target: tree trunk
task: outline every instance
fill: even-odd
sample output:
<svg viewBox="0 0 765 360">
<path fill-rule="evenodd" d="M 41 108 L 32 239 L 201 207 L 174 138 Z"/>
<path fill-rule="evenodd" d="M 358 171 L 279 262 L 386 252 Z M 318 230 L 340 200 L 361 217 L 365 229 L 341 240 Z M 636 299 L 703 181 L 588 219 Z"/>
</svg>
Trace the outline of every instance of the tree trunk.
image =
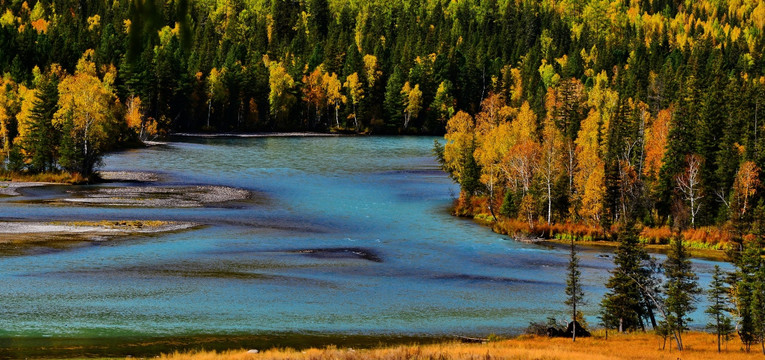
<svg viewBox="0 0 765 360">
<path fill-rule="evenodd" d="M 547 189 L 548 209 L 547 220 L 548 226 L 551 222 L 551 180 L 548 180 L 547 183 Z"/>
<path fill-rule="evenodd" d="M 577 323 L 576 318 L 576 303 L 573 304 L 572 329 L 572 342 L 575 342 L 576 338 L 576 332 L 577 328 L 576 327 Z M 573 238 L 572 240 L 572 246 L 573 244 Z"/>
<path fill-rule="evenodd" d="M 353 106 L 354 118 L 355 128 L 358 133 L 359 130 L 359 126 L 357 116 L 356 108 L 356 104 L 354 102 Z"/>
<path fill-rule="evenodd" d="M 211 104 L 211 100 L 209 100 L 208 103 L 208 108 L 207 125 L 208 130 L 210 126 Z"/>
<path fill-rule="evenodd" d="M 679 351 L 683 351 L 683 346 L 681 336 L 679 332 L 675 331 L 674 332 L 674 336 L 676 341 L 677 347 Z"/>
<path fill-rule="evenodd" d="M 721 351 L 721 335 L 719 331 L 718 330 L 717 337 L 717 343 L 718 353 L 722 352 Z"/>
</svg>

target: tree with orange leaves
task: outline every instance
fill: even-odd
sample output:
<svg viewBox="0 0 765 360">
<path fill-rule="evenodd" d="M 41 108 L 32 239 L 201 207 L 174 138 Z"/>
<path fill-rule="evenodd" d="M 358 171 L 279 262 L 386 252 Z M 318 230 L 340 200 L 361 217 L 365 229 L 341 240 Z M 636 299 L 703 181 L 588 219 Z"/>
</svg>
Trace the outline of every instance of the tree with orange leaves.
<svg viewBox="0 0 765 360">
<path fill-rule="evenodd" d="M 652 180 L 656 180 L 660 170 L 663 165 L 663 160 L 666 150 L 671 118 L 672 118 L 672 108 L 659 111 L 657 116 L 651 123 L 646 132 L 645 151 L 645 158 L 643 170 L 643 174 L 648 178 Z"/>
<path fill-rule="evenodd" d="M 502 162 L 501 166 L 512 186 L 521 190 L 524 196 L 528 193 L 532 184 L 534 174 L 534 170 L 540 154 L 539 144 L 537 143 L 535 134 L 537 125 L 536 120 L 536 115 L 530 107 L 527 101 L 522 106 L 517 117 L 511 122 L 510 136 L 514 140 L 514 144 L 507 153 Z"/>
<path fill-rule="evenodd" d="M 761 169 L 752 161 L 745 161 L 740 166 L 735 178 L 733 189 L 733 196 L 732 207 L 735 209 L 737 218 L 741 218 L 746 214 L 749 209 L 749 200 L 755 195 L 757 188 L 760 184 L 759 176 Z"/>
<path fill-rule="evenodd" d="M 323 82 L 324 76 L 323 66 L 319 65 L 309 74 L 303 76 L 302 81 L 304 85 L 303 90 L 303 98 L 308 107 L 308 115 L 310 118 L 311 106 L 313 106 L 315 114 L 315 119 L 316 123 L 321 123 L 321 111 L 326 101 L 326 93 Z"/>
</svg>

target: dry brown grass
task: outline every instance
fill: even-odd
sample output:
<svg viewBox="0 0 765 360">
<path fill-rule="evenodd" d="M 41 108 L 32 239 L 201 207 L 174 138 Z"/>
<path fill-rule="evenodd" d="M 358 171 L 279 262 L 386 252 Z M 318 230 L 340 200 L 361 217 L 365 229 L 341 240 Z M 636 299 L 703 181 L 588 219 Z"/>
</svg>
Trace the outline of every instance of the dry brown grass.
<svg viewBox="0 0 765 360">
<path fill-rule="evenodd" d="M 723 353 L 716 353 L 716 336 L 704 333 L 685 334 L 684 340 L 687 349 L 679 353 L 668 340 L 665 350 L 662 350 L 662 338 L 652 334 L 611 334 L 607 341 L 600 332 L 595 337 L 579 339 L 573 344 L 570 339 L 522 336 L 514 339 L 483 344 L 446 343 L 431 345 L 398 346 L 374 349 L 340 349 L 333 347 L 300 351 L 289 349 L 274 349 L 251 355 L 245 351 L 176 353 L 160 356 L 166 360 L 216 360 L 223 359 L 246 360 L 344 360 L 371 359 L 387 360 L 410 359 L 417 360 L 434 359 L 475 359 L 558 360 L 589 359 L 596 360 L 619 359 L 654 360 L 673 360 L 677 359 L 690 360 L 723 359 L 730 360 L 763 358 L 762 354 L 755 347 L 751 353 L 742 352 L 740 343 L 735 339 L 723 346 Z"/>
<path fill-rule="evenodd" d="M 2 171 L 0 174 L 0 180 L 4 181 L 25 182 L 42 182 L 68 184 L 80 184 L 87 183 L 88 179 L 77 173 L 57 172 L 35 174 L 12 172 Z"/>
</svg>

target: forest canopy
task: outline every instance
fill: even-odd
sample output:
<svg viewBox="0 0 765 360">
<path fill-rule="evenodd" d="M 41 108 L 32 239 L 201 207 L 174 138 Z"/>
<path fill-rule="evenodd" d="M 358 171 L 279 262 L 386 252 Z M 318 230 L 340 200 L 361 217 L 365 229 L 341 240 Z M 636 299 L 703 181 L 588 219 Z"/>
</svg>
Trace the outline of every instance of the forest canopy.
<svg viewBox="0 0 765 360">
<path fill-rule="evenodd" d="M 673 206 L 667 200 L 673 178 L 685 165 L 687 155 L 698 154 L 703 162 L 704 202 L 715 198 L 710 184 L 719 183 L 724 194 L 731 194 L 740 163 L 748 159 L 761 169 L 757 116 L 763 96 L 765 4 L 760 0 L 712 1 L 655 1 L 375 0 L 174 0 L 38 1 L 1 0 L 3 12 L 0 16 L 0 127 L 7 166 L 20 169 L 67 168 L 88 172 L 95 160 L 88 157 L 131 137 L 147 139 L 162 131 L 264 131 L 299 130 L 386 133 L 445 133 L 451 118 L 469 119 L 477 137 L 488 134 L 508 143 L 481 150 L 482 184 L 487 182 L 487 165 L 499 162 L 509 147 L 521 146 L 526 153 L 542 153 L 544 148 L 562 147 L 578 157 L 576 167 L 568 166 L 569 198 L 588 205 L 577 213 L 589 219 L 617 218 L 625 209 L 597 189 L 611 184 L 585 175 L 592 173 L 608 179 L 620 171 L 617 159 L 638 166 L 637 175 L 655 180 L 664 193 L 664 210 Z M 28 115 L 34 106 L 40 124 L 57 132 L 42 149 L 30 149 Z M 98 88 L 98 109 L 80 109 L 76 86 Z M 624 157 L 624 147 L 635 140 L 646 145 Z M 36 153 L 48 151 L 46 164 L 31 165 Z M 541 144 L 544 134 L 555 135 L 559 144 Z M 520 204 L 531 184 L 521 178 Z M 79 68 L 82 61 L 89 62 L 87 71 Z M 503 184 L 514 179 L 497 175 Z M 85 144 L 95 141 L 88 155 Z M 555 208 L 569 209 L 565 201 Z M 81 88 L 80 94 L 97 94 Z M 499 174 L 508 172 L 489 165 Z M 547 168 L 548 176 L 559 170 Z M 524 126 L 513 124 L 521 117 Z"/>
</svg>

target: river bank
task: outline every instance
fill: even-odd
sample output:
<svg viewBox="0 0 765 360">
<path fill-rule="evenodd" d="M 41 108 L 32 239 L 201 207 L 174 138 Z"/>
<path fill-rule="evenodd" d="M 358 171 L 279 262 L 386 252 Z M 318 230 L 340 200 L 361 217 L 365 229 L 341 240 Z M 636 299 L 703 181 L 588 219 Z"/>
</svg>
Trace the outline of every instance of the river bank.
<svg viewBox="0 0 765 360">
<path fill-rule="evenodd" d="M 716 336 L 712 334 L 694 332 L 685 334 L 683 338 L 686 349 L 679 353 L 668 339 L 664 347 L 662 337 L 649 333 L 617 334 L 612 333 L 606 338 L 602 330 L 591 338 L 579 338 L 574 342 L 567 338 L 552 338 L 533 336 L 521 336 L 513 339 L 496 341 L 480 344 L 473 344 L 457 342 L 445 342 L 433 344 L 382 346 L 361 349 L 338 346 L 304 349 L 285 349 L 275 348 L 265 351 L 253 349 L 219 352 L 210 351 L 188 352 L 178 352 L 159 356 L 165 360 L 208 360 L 241 359 L 264 360 L 310 360 L 401 359 L 451 359 L 455 360 L 470 359 L 505 359 L 528 360 L 536 359 L 559 360 L 578 360 L 582 359 L 599 360 L 625 359 L 640 360 L 666 360 L 675 359 L 694 360 L 719 359 L 732 360 L 761 358 L 762 354 L 754 349 L 748 353 L 741 350 L 740 341 L 735 337 L 723 344 L 722 352 L 717 353 Z"/>
<path fill-rule="evenodd" d="M 534 223 L 533 230 L 526 221 L 509 219 L 501 217 L 497 220 L 485 213 L 456 212 L 452 208 L 451 213 L 456 216 L 470 218 L 477 223 L 490 229 L 496 233 L 510 236 L 519 241 L 530 243 L 544 244 L 569 247 L 573 239 L 575 245 L 598 249 L 614 249 L 619 245 L 618 241 L 610 240 L 615 238 L 616 228 L 606 230 L 602 228 L 580 223 L 551 224 L 541 223 Z M 697 258 L 718 261 L 729 261 L 729 249 L 735 245 L 730 234 L 721 229 L 710 227 L 695 229 L 688 229 L 680 233 L 684 240 L 692 257 Z M 664 254 L 669 252 L 671 238 L 676 235 L 668 227 L 658 228 L 643 227 L 638 230 L 638 237 L 648 251 L 653 253 Z"/>
</svg>

